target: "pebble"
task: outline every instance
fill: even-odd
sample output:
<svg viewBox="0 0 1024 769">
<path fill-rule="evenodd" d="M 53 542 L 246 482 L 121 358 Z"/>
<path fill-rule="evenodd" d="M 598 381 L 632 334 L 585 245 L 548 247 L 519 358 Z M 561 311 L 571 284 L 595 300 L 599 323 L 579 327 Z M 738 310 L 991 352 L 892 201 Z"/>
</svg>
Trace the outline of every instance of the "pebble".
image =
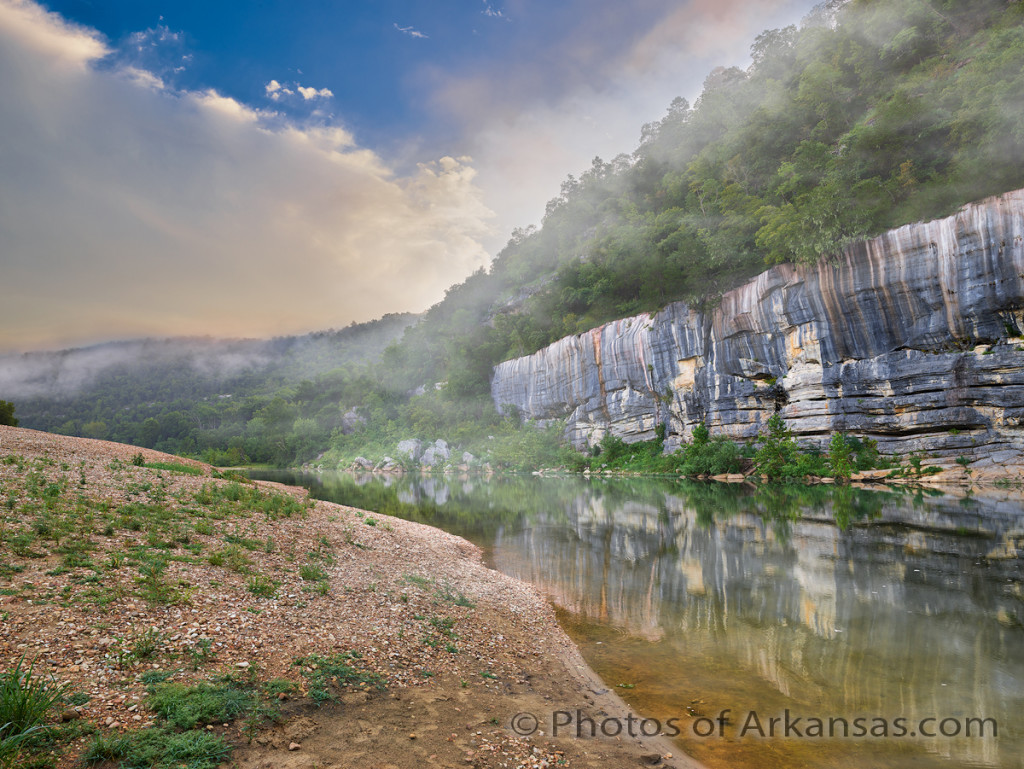
<svg viewBox="0 0 1024 769">
<path fill-rule="evenodd" d="M 296 751 L 300 749 L 301 749 L 301 745 L 298 743 L 293 742 L 289 744 L 288 749 L 290 751 Z"/>
</svg>

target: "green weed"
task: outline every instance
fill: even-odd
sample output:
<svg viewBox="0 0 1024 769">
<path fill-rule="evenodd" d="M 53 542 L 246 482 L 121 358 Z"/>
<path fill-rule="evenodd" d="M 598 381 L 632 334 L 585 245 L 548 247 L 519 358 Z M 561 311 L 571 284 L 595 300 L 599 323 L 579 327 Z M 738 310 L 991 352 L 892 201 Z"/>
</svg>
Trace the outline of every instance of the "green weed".
<svg viewBox="0 0 1024 769">
<path fill-rule="evenodd" d="M 142 465 L 147 468 L 166 471 L 193 476 L 201 476 L 205 474 L 202 468 L 175 462 L 149 462 Z"/>
<path fill-rule="evenodd" d="M 14 761 L 24 745 L 48 727 L 44 725 L 49 712 L 64 698 L 68 686 L 59 684 L 52 679 L 46 679 L 34 673 L 34 662 L 25 667 L 25 657 L 21 656 L 12 669 L 0 675 L 0 761 Z"/>
<path fill-rule="evenodd" d="M 148 769 L 215 769 L 230 757 L 232 748 L 223 738 L 202 730 L 194 730 L 178 733 L 165 729 L 148 729 L 123 735 L 96 736 L 83 757 L 86 763 L 95 764 L 107 761 L 116 762 L 125 769 L 134 769 L 144 767 Z"/>
<path fill-rule="evenodd" d="M 259 597 L 270 598 L 275 598 L 280 583 L 261 575 L 256 574 L 247 581 L 247 588 L 250 593 Z"/>
<path fill-rule="evenodd" d="M 337 699 L 330 689 L 352 686 L 363 688 L 372 687 L 383 690 L 386 685 L 386 679 L 381 675 L 362 670 L 349 663 L 362 657 L 356 652 L 336 654 L 326 657 L 315 654 L 296 659 L 293 664 L 301 668 L 301 674 L 306 678 L 310 698 L 318 704 Z"/>
<path fill-rule="evenodd" d="M 328 578 L 328 574 L 321 566 L 314 564 L 307 564 L 300 567 L 300 576 L 302 580 L 313 582 L 323 581 Z"/>
<path fill-rule="evenodd" d="M 150 687 L 147 705 L 159 716 L 178 729 L 186 730 L 208 724 L 230 722 L 250 711 L 256 703 L 256 694 L 231 682 L 217 684 L 201 683 L 191 686 L 175 683 L 162 683 Z"/>
</svg>

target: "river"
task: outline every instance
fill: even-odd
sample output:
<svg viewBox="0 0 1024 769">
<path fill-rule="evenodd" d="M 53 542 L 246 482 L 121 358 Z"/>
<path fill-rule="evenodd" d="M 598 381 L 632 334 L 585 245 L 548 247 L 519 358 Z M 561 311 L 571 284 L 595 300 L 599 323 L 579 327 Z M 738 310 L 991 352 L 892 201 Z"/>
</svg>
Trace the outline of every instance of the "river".
<svg viewBox="0 0 1024 769">
<path fill-rule="evenodd" d="M 1024 507 L 1018 494 L 995 491 L 956 496 L 933 491 L 875 491 L 826 487 L 762 487 L 625 479 L 512 477 L 472 478 L 254 472 L 253 476 L 309 487 L 316 497 L 438 526 L 480 545 L 490 566 L 535 585 L 550 598 L 564 627 L 596 672 L 640 713 L 677 726 L 681 748 L 712 767 L 1024 767 Z"/>
</svg>

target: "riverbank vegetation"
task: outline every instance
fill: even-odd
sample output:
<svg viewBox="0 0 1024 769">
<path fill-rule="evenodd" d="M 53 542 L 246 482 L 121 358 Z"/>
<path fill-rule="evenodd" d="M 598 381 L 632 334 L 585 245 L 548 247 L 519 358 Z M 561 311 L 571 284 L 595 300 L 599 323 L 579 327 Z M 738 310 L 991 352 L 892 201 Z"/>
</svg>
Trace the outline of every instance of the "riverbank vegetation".
<svg viewBox="0 0 1024 769">
<path fill-rule="evenodd" d="M 193 362 L 139 372 L 116 367 L 65 393 L 17 399 L 23 426 L 127 442 L 227 465 L 249 462 L 288 465 L 316 459 L 342 465 L 359 455 L 389 454 L 402 438 L 443 439 L 471 452 L 507 466 L 523 466 L 524 446 L 540 440 L 505 421 L 489 398 L 492 366 L 605 322 L 682 300 L 698 306 L 714 305 L 721 293 L 778 261 L 809 263 L 834 257 L 853 242 L 902 224 L 947 215 L 962 204 L 1024 186 L 1024 5 L 1000 0 L 854 0 L 824 4 L 797 26 L 765 31 L 753 42 L 749 68 L 718 68 L 709 74 L 697 100 L 674 99 L 663 118 L 642 127 L 637 149 L 608 161 L 598 158 L 580 176 L 570 176 L 547 206 L 541 227 L 517 230 L 492 263 L 453 287 L 419 322 L 368 355 L 325 367 L 322 360 L 268 370 L 242 367 L 234 380 L 198 381 Z M 687 452 L 691 468 L 735 466 L 729 446 L 711 441 Z M 781 474 L 797 460 L 779 455 L 770 464 Z"/>
<path fill-rule="evenodd" d="M 849 480 L 854 473 L 879 469 L 889 470 L 893 477 L 926 475 L 933 471 L 921 463 L 923 458 L 914 456 L 906 468 L 898 460 L 880 456 L 875 441 L 838 433 L 832 436 L 825 452 L 812 445 L 799 445 L 779 415 L 774 414 L 757 440 L 739 443 L 722 436 L 712 436 L 706 426 L 700 424 L 693 430 L 692 440 L 670 453 L 665 452 L 663 428 L 659 427 L 657 437 L 645 442 L 627 443 L 617 436 L 606 435 L 590 454 L 566 450 L 562 453 L 562 469 L 585 473 L 615 473 L 682 476 L 694 478 L 741 474 L 756 479 L 772 481 L 803 481 L 816 478 L 830 478 L 840 483 Z"/>
</svg>

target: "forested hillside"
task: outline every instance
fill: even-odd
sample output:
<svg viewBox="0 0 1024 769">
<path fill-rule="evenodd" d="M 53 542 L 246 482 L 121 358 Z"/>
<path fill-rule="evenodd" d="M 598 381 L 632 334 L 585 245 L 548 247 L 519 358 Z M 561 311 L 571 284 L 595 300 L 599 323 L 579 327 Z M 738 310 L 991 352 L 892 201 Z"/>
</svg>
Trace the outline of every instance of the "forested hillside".
<svg viewBox="0 0 1024 769">
<path fill-rule="evenodd" d="M 225 464 L 244 460 L 284 462 L 326 443 L 345 418 L 336 408 L 350 383 L 417 319 L 415 315 L 399 314 L 341 330 L 267 340 L 171 339 L 109 343 L 86 348 L 0 357 L 0 390 L 15 402 L 21 426 L 61 433 L 131 443 L 177 453 L 202 453 Z M 231 439 L 247 434 L 249 438 L 244 445 Z"/>
<path fill-rule="evenodd" d="M 248 458 L 285 462 L 302 461 L 332 446 L 331 459 L 378 453 L 405 436 L 480 444 L 487 432 L 522 442 L 513 423 L 502 424 L 488 397 L 493 365 L 618 317 L 657 309 L 676 299 L 709 306 L 725 291 L 776 262 L 828 259 L 852 242 L 902 224 L 947 215 L 966 202 L 1024 186 L 1024 3 L 995 0 L 855 0 L 821 6 L 798 26 L 764 32 L 753 42 L 751 67 L 714 70 L 693 105 L 678 97 L 660 121 L 641 127 L 639 147 L 608 161 L 598 158 L 578 177 L 570 176 L 548 206 L 541 227 L 518 230 L 490 266 L 455 287 L 373 365 L 314 378 L 308 386 L 285 385 L 259 409 L 242 410 L 214 426 L 203 416 L 208 392 L 183 399 L 180 408 L 194 442 L 156 444 L 166 450 L 232 449 Z M 140 409 L 119 415 L 116 399 L 96 411 L 92 419 L 124 426 L 108 436 L 153 445 Z M 16 399 L 23 426 L 63 425 L 49 406 Z M 355 408 L 361 418 L 342 432 L 340 419 Z M 264 393 L 280 382 L 270 377 Z M 87 432 L 82 423 L 67 430 Z"/>
</svg>

